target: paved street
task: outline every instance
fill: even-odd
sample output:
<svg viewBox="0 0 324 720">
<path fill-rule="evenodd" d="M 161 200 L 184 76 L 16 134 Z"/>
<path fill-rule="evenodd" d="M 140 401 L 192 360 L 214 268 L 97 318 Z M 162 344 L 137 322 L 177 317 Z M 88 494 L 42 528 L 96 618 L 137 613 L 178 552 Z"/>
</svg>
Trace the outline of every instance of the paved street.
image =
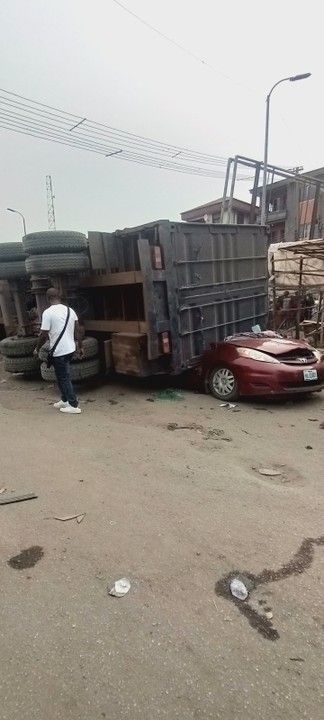
<svg viewBox="0 0 324 720">
<path fill-rule="evenodd" d="M 324 419 L 324 395 L 289 404 L 240 403 L 235 411 L 222 409 L 213 398 L 184 391 L 182 401 L 149 400 L 152 391 L 119 383 L 80 391 L 82 416 L 64 416 L 49 406 L 56 398 L 54 386 L 1 374 L 0 405 L 1 441 L 1 497 L 32 492 L 39 497 L 24 503 L 0 506 L 0 580 L 1 584 L 0 675 L 1 720 L 151 720 L 155 718 L 190 720 L 248 718 L 252 720 L 323 720 L 324 550 L 323 432 L 318 423 Z M 252 582 L 248 602 L 233 601 L 227 588 L 232 575 L 241 574 Z M 126 576 L 131 582 L 131 590 L 123 599 L 107 595 L 115 580 Z M 59 521 L 53 517 L 85 513 L 84 521 Z M 30 548 L 26 564 L 36 560 L 34 567 L 20 568 L 24 557 L 8 562 Z M 259 469 L 277 469 L 278 475 L 259 474 Z"/>
</svg>

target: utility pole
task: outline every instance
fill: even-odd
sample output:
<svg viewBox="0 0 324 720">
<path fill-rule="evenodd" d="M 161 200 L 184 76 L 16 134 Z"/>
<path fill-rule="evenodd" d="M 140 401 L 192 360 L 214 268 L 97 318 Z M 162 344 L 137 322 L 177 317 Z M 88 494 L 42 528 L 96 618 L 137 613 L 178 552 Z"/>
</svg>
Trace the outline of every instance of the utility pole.
<svg viewBox="0 0 324 720">
<path fill-rule="evenodd" d="M 46 175 L 46 185 L 47 201 L 48 223 L 48 230 L 56 230 L 55 212 L 54 205 L 54 199 L 52 183 L 52 179 L 50 175 Z"/>
</svg>

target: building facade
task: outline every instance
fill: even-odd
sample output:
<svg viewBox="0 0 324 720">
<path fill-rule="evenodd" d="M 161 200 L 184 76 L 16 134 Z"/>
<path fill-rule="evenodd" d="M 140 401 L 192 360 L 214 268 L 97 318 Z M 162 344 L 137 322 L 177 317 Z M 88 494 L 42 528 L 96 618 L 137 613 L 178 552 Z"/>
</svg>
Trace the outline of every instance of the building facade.
<svg viewBox="0 0 324 720">
<path fill-rule="evenodd" d="M 221 219 L 221 213 L 223 198 L 221 198 L 208 203 L 207 203 L 181 213 L 181 220 L 188 222 L 220 223 Z M 230 210 L 225 209 L 224 216 L 222 222 L 225 224 L 247 224 L 250 222 L 251 204 L 237 199 L 233 198 Z M 228 199 L 224 206 L 228 207 Z M 256 212 L 259 213 L 259 209 L 257 208 Z"/>
<path fill-rule="evenodd" d="M 323 237 L 324 220 L 324 167 L 298 175 L 298 181 L 293 178 L 286 179 L 267 185 L 266 205 L 267 211 L 267 223 L 270 229 L 270 239 L 271 243 L 286 242 L 293 242 L 304 239 L 309 239 L 313 222 L 314 238 Z M 318 198 L 316 200 L 316 184 L 307 179 L 311 177 L 318 181 L 322 181 L 323 185 L 320 189 Z M 262 188 L 258 187 L 258 197 L 262 197 Z"/>
</svg>

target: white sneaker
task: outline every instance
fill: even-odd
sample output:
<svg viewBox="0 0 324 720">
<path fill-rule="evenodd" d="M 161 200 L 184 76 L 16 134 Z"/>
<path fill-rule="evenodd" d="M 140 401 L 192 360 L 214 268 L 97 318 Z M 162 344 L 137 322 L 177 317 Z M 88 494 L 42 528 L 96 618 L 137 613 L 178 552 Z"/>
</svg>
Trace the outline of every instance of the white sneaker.
<svg viewBox="0 0 324 720">
<path fill-rule="evenodd" d="M 70 404 L 66 401 L 61 400 L 53 404 L 53 407 L 57 409 L 59 409 L 67 407 Z"/>
<path fill-rule="evenodd" d="M 72 407 L 68 402 L 67 405 L 65 407 L 61 407 L 60 410 L 63 413 L 76 414 L 80 414 L 81 412 L 81 408 L 77 407 Z"/>
</svg>

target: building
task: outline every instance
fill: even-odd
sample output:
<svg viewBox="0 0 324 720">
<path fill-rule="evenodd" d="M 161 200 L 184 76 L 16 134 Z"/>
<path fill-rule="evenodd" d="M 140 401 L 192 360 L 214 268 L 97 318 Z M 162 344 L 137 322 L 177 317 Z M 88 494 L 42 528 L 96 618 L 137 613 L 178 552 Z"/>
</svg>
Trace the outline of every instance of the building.
<svg viewBox="0 0 324 720">
<path fill-rule="evenodd" d="M 196 222 L 217 223 L 221 223 L 221 213 L 223 198 L 221 198 L 181 213 L 181 220 L 188 222 Z M 250 222 L 251 210 L 251 204 L 235 198 L 233 198 L 230 211 L 226 208 L 222 222 L 225 224 L 247 224 Z M 224 207 L 228 208 L 228 197 Z M 259 214 L 259 208 L 257 208 L 255 213 Z"/>
<path fill-rule="evenodd" d="M 267 223 L 270 228 L 270 239 L 271 243 L 284 242 L 294 242 L 298 240 L 310 238 L 312 223 L 313 221 L 313 238 L 323 237 L 324 211 L 324 167 L 298 175 L 298 180 L 289 178 L 267 185 L 266 205 L 267 209 Z M 310 177 L 323 182 L 323 186 L 319 188 L 318 197 L 316 197 L 316 182 L 310 182 Z M 262 196 L 262 186 L 257 189 L 258 198 Z"/>
</svg>

